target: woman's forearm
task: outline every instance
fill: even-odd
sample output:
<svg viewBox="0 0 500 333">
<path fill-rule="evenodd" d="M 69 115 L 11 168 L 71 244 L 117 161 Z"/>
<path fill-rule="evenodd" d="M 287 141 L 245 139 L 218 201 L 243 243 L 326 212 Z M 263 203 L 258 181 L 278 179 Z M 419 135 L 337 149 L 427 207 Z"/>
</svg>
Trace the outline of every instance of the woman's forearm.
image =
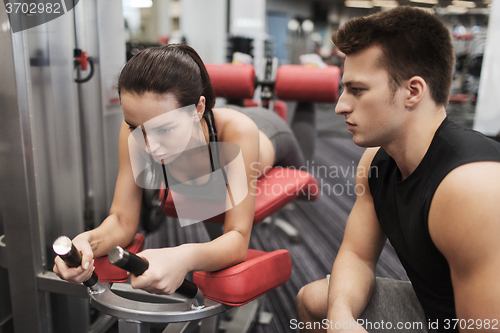
<svg viewBox="0 0 500 333">
<path fill-rule="evenodd" d="M 188 253 L 189 267 L 189 271 L 214 271 L 226 268 L 241 262 L 245 260 L 248 247 L 248 240 L 240 232 L 233 230 L 226 233 L 212 241 L 205 243 L 196 243 L 184 244 L 180 246 Z"/>
<path fill-rule="evenodd" d="M 131 243 L 137 231 L 138 224 L 132 223 L 124 223 L 124 221 L 120 221 L 118 214 L 111 214 L 102 222 L 100 226 L 92 230 L 86 232 L 76 237 L 85 237 L 91 245 L 94 255 L 94 257 L 106 256 L 113 247 L 118 246 L 126 247 Z"/>
</svg>

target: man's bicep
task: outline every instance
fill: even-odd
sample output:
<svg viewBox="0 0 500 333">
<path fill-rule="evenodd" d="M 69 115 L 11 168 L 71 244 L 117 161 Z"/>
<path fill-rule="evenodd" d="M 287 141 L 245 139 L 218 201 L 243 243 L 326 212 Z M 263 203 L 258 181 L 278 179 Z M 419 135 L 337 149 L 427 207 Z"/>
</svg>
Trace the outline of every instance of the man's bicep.
<svg viewBox="0 0 500 333">
<path fill-rule="evenodd" d="M 368 173 L 364 172 L 357 172 L 356 184 L 358 191 L 356 201 L 350 214 L 347 223 L 341 249 L 344 251 L 349 250 L 365 261 L 371 262 L 375 265 L 385 243 L 386 237 L 380 226 L 376 213 L 368 182 Z M 376 149 L 368 149 L 363 155 L 358 166 L 358 170 L 369 170 L 373 158 L 378 150 Z"/>
<path fill-rule="evenodd" d="M 481 329 L 480 325 L 483 325 L 482 329 L 486 329 L 485 323 L 489 322 L 492 328 L 494 323 L 496 324 L 496 329 L 500 331 L 500 284 L 498 278 L 500 263 L 499 255 L 498 257 L 485 260 L 478 266 L 475 269 L 464 272 L 452 266 L 450 268 L 452 272 L 452 280 L 455 298 L 455 302 L 457 318 L 463 323 L 462 328 L 468 327 L 476 330 Z M 465 325 L 466 321 L 469 324 Z"/>
<path fill-rule="evenodd" d="M 454 170 L 442 181 L 433 198 L 429 215 L 429 231 L 432 239 L 449 263 L 455 298 L 456 310 L 458 319 L 470 320 L 474 319 L 482 323 L 486 320 L 500 320 L 500 284 L 497 279 L 500 274 L 500 185 L 500 163 L 486 162 L 465 165 Z M 500 323 L 496 326 L 500 329 Z"/>
</svg>

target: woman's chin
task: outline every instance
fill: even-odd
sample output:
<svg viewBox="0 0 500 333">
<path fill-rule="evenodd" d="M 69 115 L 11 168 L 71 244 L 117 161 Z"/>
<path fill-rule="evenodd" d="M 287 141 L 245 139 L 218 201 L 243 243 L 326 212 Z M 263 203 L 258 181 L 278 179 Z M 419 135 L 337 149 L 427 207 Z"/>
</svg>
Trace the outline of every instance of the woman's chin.
<svg viewBox="0 0 500 333">
<path fill-rule="evenodd" d="M 174 161 L 180 154 L 164 154 L 166 155 L 156 156 L 152 156 L 154 160 L 158 163 L 163 164 L 168 164 Z"/>
</svg>

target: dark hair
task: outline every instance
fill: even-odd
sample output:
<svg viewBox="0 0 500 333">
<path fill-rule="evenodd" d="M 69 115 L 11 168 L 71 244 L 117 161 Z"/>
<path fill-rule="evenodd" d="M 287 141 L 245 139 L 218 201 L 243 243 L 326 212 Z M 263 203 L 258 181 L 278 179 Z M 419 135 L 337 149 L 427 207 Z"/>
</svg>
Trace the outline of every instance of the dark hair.
<svg viewBox="0 0 500 333">
<path fill-rule="evenodd" d="M 348 55 L 364 50 L 374 45 L 380 46 L 383 53 L 378 61 L 380 66 L 388 71 L 392 86 L 395 92 L 402 82 L 414 76 L 421 76 L 429 86 L 432 98 L 437 105 L 447 105 L 453 77 L 453 71 L 455 58 L 450 33 L 443 23 L 434 15 L 421 9 L 405 6 L 401 6 L 391 10 L 363 17 L 354 18 L 345 23 L 341 28 L 332 35 L 332 41 L 342 52 Z"/>
<path fill-rule="evenodd" d="M 184 44 L 172 44 L 162 47 L 155 47 L 144 49 L 131 58 L 124 67 L 121 72 L 118 82 L 118 93 L 127 92 L 135 93 L 140 95 L 146 92 L 151 92 L 159 94 L 165 94 L 170 93 L 175 96 L 181 107 L 198 103 L 200 96 L 204 96 L 206 100 L 206 110 L 211 111 L 215 104 L 215 94 L 210 81 L 208 73 L 200 57 L 194 49 Z"/>
</svg>

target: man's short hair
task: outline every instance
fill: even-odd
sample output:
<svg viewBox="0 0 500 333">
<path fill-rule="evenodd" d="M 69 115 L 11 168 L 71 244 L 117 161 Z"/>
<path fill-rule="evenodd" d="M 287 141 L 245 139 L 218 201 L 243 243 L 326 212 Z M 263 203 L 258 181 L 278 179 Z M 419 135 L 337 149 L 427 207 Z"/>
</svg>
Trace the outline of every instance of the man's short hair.
<svg viewBox="0 0 500 333">
<path fill-rule="evenodd" d="M 339 50 L 348 55 L 364 50 L 372 46 L 377 45 L 381 47 L 383 53 L 378 61 L 380 66 L 388 71 L 391 85 L 394 91 L 405 81 L 414 76 L 421 76 L 429 86 L 432 98 L 437 105 L 447 105 L 452 82 L 455 57 L 450 33 L 443 23 L 433 14 L 417 8 L 406 6 L 402 6 L 393 9 L 368 16 L 351 19 L 332 35 L 332 40 Z"/>
</svg>

